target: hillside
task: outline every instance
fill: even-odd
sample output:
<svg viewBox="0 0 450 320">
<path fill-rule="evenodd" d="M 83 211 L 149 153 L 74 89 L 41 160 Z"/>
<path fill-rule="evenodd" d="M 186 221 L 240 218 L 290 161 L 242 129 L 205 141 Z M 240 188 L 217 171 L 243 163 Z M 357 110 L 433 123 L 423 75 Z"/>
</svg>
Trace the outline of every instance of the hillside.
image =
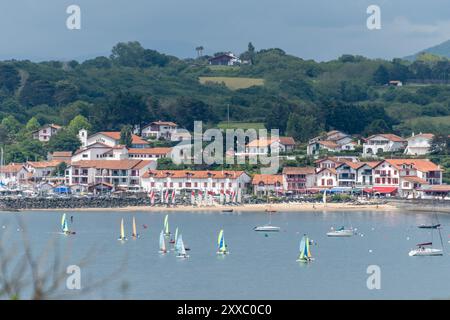
<svg viewBox="0 0 450 320">
<path fill-rule="evenodd" d="M 413 55 L 406 57 L 405 58 L 405 59 L 413 61 L 414 60 L 421 54 L 423 53 L 427 53 L 438 56 L 448 58 L 450 59 L 450 40 L 448 40 L 444 42 L 435 46 L 425 49 Z"/>
<path fill-rule="evenodd" d="M 7 161 L 20 161 L 26 159 L 44 157 L 49 149 L 73 149 L 73 132 L 43 146 L 30 139 L 30 132 L 41 125 L 51 123 L 78 128 L 82 122 L 92 131 L 119 130 L 125 125 L 142 126 L 150 121 L 162 119 L 174 121 L 188 129 L 192 129 L 194 120 L 202 120 L 206 127 L 216 126 L 226 120 L 229 106 L 230 122 L 247 127 L 278 128 L 282 134 L 294 136 L 297 141 L 304 142 L 325 130 L 338 129 L 355 135 L 367 135 L 378 132 L 390 132 L 405 135 L 425 129 L 437 133 L 449 133 L 449 127 L 445 120 L 450 114 L 450 93 L 446 84 L 450 74 L 450 60 L 410 62 L 398 59 L 390 61 L 368 59 L 360 56 L 346 55 L 332 61 L 319 63 L 290 55 L 280 49 L 248 50 L 242 53 L 253 64 L 230 67 L 212 67 L 208 65 L 208 57 L 184 60 L 144 48 L 137 42 L 117 43 L 109 57 L 98 57 L 80 63 L 76 61 L 65 62 L 53 61 L 38 63 L 27 61 L 0 61 L 0 145 L 6 148 Z M 441 81 L 440 85 L 417 84 L 409 85 L 408 79 Z M 393 79 L 403 81 L 404 87 L 389 87 L 385 84 Z M 201 81 L 214 78 L 218 81 Z"/>
</svg>

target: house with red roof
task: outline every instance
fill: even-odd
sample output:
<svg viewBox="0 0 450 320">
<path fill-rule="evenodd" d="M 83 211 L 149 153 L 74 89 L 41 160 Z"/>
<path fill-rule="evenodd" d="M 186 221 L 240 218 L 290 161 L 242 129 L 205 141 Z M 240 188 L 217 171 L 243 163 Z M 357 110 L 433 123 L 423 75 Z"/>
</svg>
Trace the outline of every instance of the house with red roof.
<svg viewBox="0 0 450 320">
<path fill-rule="evenodd" d="M 80 139 L 82 139 L 82 147 L 86 148 L 95 144 L 100 143 L 107 146 L 111 147 L 115 147 L 120 145 L 120 131 L 109 131 L 99 132 L 86 137 L 85 130 L 81 130 L 79 134 Z M 132 136 L 132 143 L 131 148 L 145 148 L 149 146 L 149 142 L 134 134 Z M 86 138 L 81 138 L 82 136 Z"/>
<path fill-rule="evenodd" d="M 307 193 L 308 191 L 316 186 L 316 169 L 313 167 L 284 167 L 282 172 L 284 188 L 288 192 L 296 194 L 301 193 Z"/>
<path fill-rule="evenodd" d="M 311 139 L 308 143 L 307 150 L 307 155 L 316 155 L 322 150 L 330 152 L 334 152 L 349 151 L 354 150 L 357 144 L 350 135 L 337 130 L 333 130 Z"/>
<path fill-rule="evenodd" d="M 396 152 L 402 151 L 406 147 L 407 141 L 404 139 L 394 134 L 377 134 L 369 137 L 365 139 L 363 146 L 363 156 L 368 157 L 366 156 L 371 156 L 376 155 L 381 153 Z"/>
<path fill-rule="evenodd" d="M 48 142 L 52 136 L 56 135 L 62 128 L 61 126 L 54 124 L 48 124 L 33 132 L 32 134 L 33 138 L 42 142 Z"/>
<path fill-rule="evenodd" d="M 275 138 L 268 138 L 256 139 L 249 142 L 246 146 L 246 154 L 251 155 L 267 155 L 274 152 L 281 153 L 285 153 L 294 151 L 295 146 L 295 142 L 294 138 L 290 137 L 279 137 Z"/>
<path fill-rule="evenodd" d="M 253 189 L 255 195 L 261 195 L 266 196 L 271 194 L 280 195 L 284 194 L 284 186 L 283 175 L 275 174 L 277 175 L 271 174 L 255 174 L 252 179 L 252 183 Z"/>
<path fill-rule="evenodd" d="M 137 191 L 141 190 L 141 178 L 149 170 L 156 168 L 156 162 L 148 160 L 137 160 L 125 159 L 123 160 L 84 160 L 72 162 L 70 166 L 66 169 L 65 178 L 66 184 L 70 186 L 83 186 L 86 190 L 90 187 L 99 184 L 111 184 L 115 189 L 119 188 L 123 190 L 133 191 Z"/>
<path fill-rule="evenodd" d="M 241 195 L 245 193 L 250 185 L 252 179 L 245 171 L 235 171 L 223 170 L 219 171 L 197 170 L 193 171 L 189 170 L 149 170 L 142 176 L 141 183 L 142 187 L 145 191 L 149 191 L 161 192 L 161 190 L 172 190 L 179 194 L 181 191 L 190 192 L 201 192 L 204 194 L 209 193 L 212 195 L 237 194 Z"/>
<path fill-rule="evenodd" d="M 30 178 L 30 172 L 25 168 L 24 164 L 20 163 L 11 163 L 7 165 L 0 166 L 0 185 L 8 185 L 12 184 L 13 185 L 22 183 L 26 181 Z"/>
<path fill-rule="evenodd" d="M 172 136 L 177 132 L 178 125 L 176 123 L 169 121 L 155 121 L 143 127 L 141 131 L 141 136 L 146 139 L 155 139 L 160 140 L 158 139 L 168 140 L 168 141 L 172 140 Z"/>
</svg>

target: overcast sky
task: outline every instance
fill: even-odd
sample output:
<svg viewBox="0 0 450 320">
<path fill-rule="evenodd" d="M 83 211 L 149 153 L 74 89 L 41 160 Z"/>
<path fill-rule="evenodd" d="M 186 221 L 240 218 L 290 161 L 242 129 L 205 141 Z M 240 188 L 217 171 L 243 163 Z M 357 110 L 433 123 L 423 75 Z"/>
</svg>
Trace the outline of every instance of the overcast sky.
<svg viewBox="0 0 450 320">
<path fill-rule="evenodd" d="M 222 51 L 232 51 L 239 53 L 245 50 L 248 42 L 252 41 L 256 49 L 279 47 L 291 54 L 305 58 L 319 60 L 331 60 L 345 53 L 358 54 L 374 58 L 384 58 L 403 57 L 450 39 L 450 0 L 242 0 L 30 0 L 0 0 L 0 59 L 26 59 L 37 60 L 60 59 L 83 59 L 109 54 L 113 45 L 120 41 L 139 40 L 143 46 L 183 58 L 195 56 L 195 46 L 203 45 L 206 54 Z M 366 10 L 371 3 L 381 6 L 382 30 L 369 31 L 366 26 L 367 15 Z M 81 7 L 81 30 L 67 30 L 66 25 L 66 9 L 72 3 Z"/>
</svg>

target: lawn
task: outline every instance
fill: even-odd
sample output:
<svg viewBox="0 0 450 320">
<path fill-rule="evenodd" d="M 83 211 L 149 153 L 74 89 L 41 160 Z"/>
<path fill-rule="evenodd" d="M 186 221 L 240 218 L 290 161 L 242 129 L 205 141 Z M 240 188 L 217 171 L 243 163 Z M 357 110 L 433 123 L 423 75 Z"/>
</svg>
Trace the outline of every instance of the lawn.
<svg viewBox="0 0 450 320">
<path fill-rule="evenodd" d="M 209 82 L 216 83 L 224 83 L 229 89 L 234 90 L 243 89 L 248 88 L 254 86 L 264 86 L 264 79 L 258 78 L 252 78 L 230 77 L 199 77 L 200 84 L 204 84 Z"/>
<path fill-rule="evenodd" d="M 258 122 L 244 122 L 230 121 L 228 124 L 227 121 L 223 121 L 218 124 L 218 128 L 223 129 L 241 129 L 245 130 L 249 129 L 253 129 L 257 130 L 261 129 L 265 129 L 264 123 Z"/>
</svg>

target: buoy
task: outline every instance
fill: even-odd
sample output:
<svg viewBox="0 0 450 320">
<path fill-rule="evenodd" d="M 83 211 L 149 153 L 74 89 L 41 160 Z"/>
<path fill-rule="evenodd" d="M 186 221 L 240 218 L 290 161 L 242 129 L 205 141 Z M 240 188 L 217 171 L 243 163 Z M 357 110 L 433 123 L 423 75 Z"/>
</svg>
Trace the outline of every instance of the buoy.
<svg viewBox="0 0 450 320">
<path fill-rule="evenodd" d="M 369 253 L 372 253 L 373 252 L 372 249 L 369 249 Z"/>
</svg>

